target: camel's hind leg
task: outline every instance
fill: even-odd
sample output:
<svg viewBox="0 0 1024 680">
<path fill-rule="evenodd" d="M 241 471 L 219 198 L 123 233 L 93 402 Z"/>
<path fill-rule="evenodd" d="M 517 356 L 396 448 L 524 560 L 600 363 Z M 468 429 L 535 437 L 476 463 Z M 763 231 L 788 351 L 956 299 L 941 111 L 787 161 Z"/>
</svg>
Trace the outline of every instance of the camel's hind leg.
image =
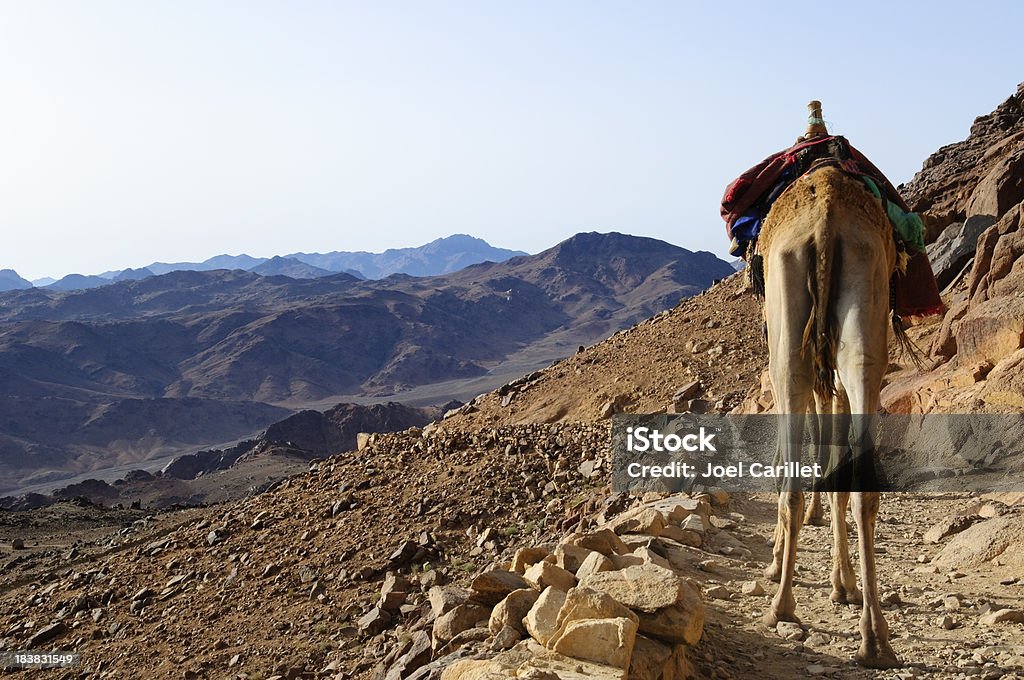
<svg viewBox="0 0 1024 680">
<path fill-rule="evenodd" d="M 811 299 L 807 287 L 807 268 L 813 265 L 806 253 L 785 251 L 775 255 L 766 291 L 766 302 L 769 343 L 769 371 L 775 395 L 777 413 L 781 414 L 779 429 L 779 455 L 783 461 L 799 460 L 802 447 L 804 420 L 811 401 L 812 383 L 812 369 L 810 353 L 802 351 L 802 336 L 811 308 Z M 803 520 L 804 500 L 801 489 L 783 488 L 779 498 L 773 565 L 778 572 L 781 587 L 761 620 L 771 627 L 779 621 L 798 621 L 795 612 L 796 601 L 793 592 L 798 535 Z"/>
<path fill-rule="evenodd" d="M 830 598 L 833 602 L 848 604 L 860 604 L 862 599 L 852 567 L 848 539 L 848 528 L 846 514 L 851 494 L 847 491 L 829 492 L 833 541 L 831 581 L 832 587 Z"/>
<path fill-rule="evenodd" d="M 869 487 L 874 484 L 874 453 L 871 426 L 879 407 L 881 382 L 887 366 L 888 277 L 884 272 L 870 272 L 874 263 L 858 262 L 843 262 L 844 272 L 859 272 L 860 278 L 843 284 L 837 306 L 840 330 L 837 366 L 849 399 L 854 447 L 853 453 L 854 475 L 852 499 L 853 514 L 858 527 L 860 564 L 863 605 L 860 626 L 862 642 L 856 656 L 858 663 L 871 668 L 892 668 L 902 665 L 890 646 L 887 624 L 881 610 L 875 558 L 875 526 L 880 504 L 880 493 Z"/>
<path fill-rule="evenodd" d="M 830 415 L 833 410 L 833 399 L 814 393 L 815 414 L 819 416 L 825 414 L 823 418 L 812 415 L 808 422 L 810 426 L 812 447 L 815 453 L 816 462 L 824 469 L 827 467 L 826 446 L 822 443 L 831 441 L 831 433 L 829 429 L 831 425 Z M 825 526 L 824 507 L 822 500 L 822 493 L 816 489 L 811 493 L 810 502 L 805 512 L 803 519 L 804 524 L 814 526 Z"/>
</svg>

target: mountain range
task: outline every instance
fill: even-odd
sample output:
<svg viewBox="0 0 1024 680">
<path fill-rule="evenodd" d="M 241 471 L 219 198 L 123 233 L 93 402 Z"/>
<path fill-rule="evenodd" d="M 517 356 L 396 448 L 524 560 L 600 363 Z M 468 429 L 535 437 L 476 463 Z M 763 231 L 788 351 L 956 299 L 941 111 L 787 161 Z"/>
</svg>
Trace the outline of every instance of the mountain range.
<svg viewBox="0 0 1024 680">
<path fill-rule="evenodd" d="M 526 255 L 525 252 L 493 247 L 484 240 L 463 234 L 455 234 L 420 246 L 387 250 L 381 253 L 336 251 L 327 253 L 295 253 L 267 258 L 246 255 L 217 255 L 201 262 L 154 263 L 135 269 L 113 270 L 97 275 L 69 274 L 58 280 L 48 277 L 31 282 L 21 277 L 13 269 L 0 270 L 0 291 L 21 289 L 35 286 L 59 290 L 78 290 L 108 285 L 123 280 L 135 280 L 176 271 L 210 271 L 220 269 L 251 271 L 261 275 L 282 275 L 294 278 L 316 278 L 336 273 L 346 273 L 359 278 L 380 279 L 398 272 L 420 277 L 454 272 L 471 264 L 487 261 L 502 262 L 512 257 Z"/>
<path fill-rule="evenodd" d="M 0 490 L 45 483 L 77 474 L 166 457 L 248 436 L 299 407 L 357 395 L 379 398 L 426 385 L 477 378 L 484 389 L 500 383 L 503 365 L 541 365 L 667 308 L 733 272 L 730 266 L 710 253 L 689 251 L 658 240 L 616 234 L 581 233 L 540 254 L 477 264 L 443 275 L 424 277 L 395 274 L 381 280 L 362 280 L 343 272 L 306 280 L 237 270 L 178 271 L 82 290 L 24 289 L 0 295 Z M 438 392 L 438 403 L 456 396 Z"/>
</svg>

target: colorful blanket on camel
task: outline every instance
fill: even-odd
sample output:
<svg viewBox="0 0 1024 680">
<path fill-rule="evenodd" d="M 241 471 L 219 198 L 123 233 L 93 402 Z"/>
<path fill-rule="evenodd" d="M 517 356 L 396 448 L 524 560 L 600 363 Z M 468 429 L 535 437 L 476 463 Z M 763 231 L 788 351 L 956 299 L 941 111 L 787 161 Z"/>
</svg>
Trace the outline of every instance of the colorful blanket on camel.
<svg viewBox="0 0 1024 680">
<path fill-rule="evenodd" d="M 727 187 L 721 203 L 721 214 L 726 224 L 727 237 L 733 238 L 733 228 L 741 218 L 748 218 L 753 213 L 767 214 L 766 200 L 774 200 L 782 192 L 778 190 L 809 170 L 814 161 L 831 157 L 834 163 L 850 174 L 869 177 L 885 195 L 887 199 L 905 213 L 909 213 L 908 206 L 887 178 L 862 154 L 854 148 L 842 136 L 823 136 L 804 141 L 770 156 L 741 175 Z M 916 249 L 908 250 L 909 259 L 905 271 L 894 273 L 892 282 L 893 310 L 900 316 L 924 316 L 941 313 L 945 311 L 926 252 Z"/>
</svg>

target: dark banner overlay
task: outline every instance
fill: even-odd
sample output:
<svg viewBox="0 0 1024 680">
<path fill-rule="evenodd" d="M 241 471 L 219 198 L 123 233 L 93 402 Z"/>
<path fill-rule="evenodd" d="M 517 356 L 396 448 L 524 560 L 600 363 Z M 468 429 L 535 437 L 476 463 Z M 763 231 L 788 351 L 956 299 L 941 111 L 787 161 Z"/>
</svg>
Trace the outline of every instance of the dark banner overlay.
<svg viewBox="0 0 1024 680">
<path fill-rule="evenodd" d="M 833 491 L 960 492 L 1024 491 L 1024 414 L 882 414 L 874 416 L 710 415 L 686 414 L 624 415 L 612 417 L 612 482 L 614 492 L 692 491 L 713 487 L 729 491 Z"/>
</svg>

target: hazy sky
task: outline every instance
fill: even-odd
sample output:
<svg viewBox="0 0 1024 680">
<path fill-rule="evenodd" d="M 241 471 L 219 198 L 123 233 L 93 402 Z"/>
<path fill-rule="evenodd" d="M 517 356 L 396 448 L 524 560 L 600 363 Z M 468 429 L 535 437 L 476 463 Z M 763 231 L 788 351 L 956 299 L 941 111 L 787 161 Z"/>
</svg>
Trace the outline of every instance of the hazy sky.
<svg viewBox="0 0 1024 680">
<path fill-rule="evenodd" d="M 31 278 L 141 266 L 152 261 L 200 260 L 222 252 L 266 256 L 297 251 L 372 250 L 415 245 L 456 232 L 472 233 L 500 246 L 537 252 L 579 231 L 622 231 L 725 254 L 726 245 L 717 205 L 727 181 L 768 154 L 786 146 L 805 128 L 805 102 L 819 97 L 833 132 L 843 133 L 897 183 L 911 178 L 931 151 L 967 136 L 973 117 L 989 112 L 1024 80 L 1021 2 L 842 3 L 536 2 L 288 2 L 0 0 L 0 264 Z"/>
</svg>

